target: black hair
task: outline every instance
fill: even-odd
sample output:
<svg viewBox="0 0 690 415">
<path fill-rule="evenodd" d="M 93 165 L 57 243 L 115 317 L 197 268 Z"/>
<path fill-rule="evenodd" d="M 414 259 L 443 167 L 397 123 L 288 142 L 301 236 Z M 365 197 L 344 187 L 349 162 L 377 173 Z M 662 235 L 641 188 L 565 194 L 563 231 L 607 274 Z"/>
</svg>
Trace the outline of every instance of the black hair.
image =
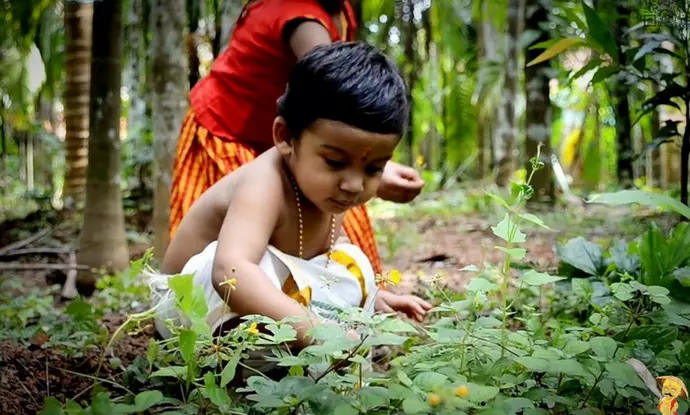
<svg viewBox="0 0 690 415">
<path fill-rule="evenodd" d="M 318 2 L 327 13 L 333 15 L 334 15 L 342 11 L 344 7 L 344 0 L 318 0 Z"/>
<path fill-rule="evenodd" d="M 284 119 L 293 138 L 299 138 L 303 130 L 317 119 L 327 119 L 341 122 L 360 129 L 374 133 L 403 135 L 407 126 L 409 107 L 405 82 L 394 63 L 375 47 L 359 42 L 337 42 L 316 47 L 297 61 L 290 74 L 287 89 L 278 101 L 278 115 Z"/>
</svg>

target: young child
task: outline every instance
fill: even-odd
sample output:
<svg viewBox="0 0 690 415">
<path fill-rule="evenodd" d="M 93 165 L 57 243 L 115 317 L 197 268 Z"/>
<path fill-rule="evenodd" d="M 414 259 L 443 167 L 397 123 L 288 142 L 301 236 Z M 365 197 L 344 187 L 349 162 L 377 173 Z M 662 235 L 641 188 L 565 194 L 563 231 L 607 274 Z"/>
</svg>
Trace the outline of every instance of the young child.
<svg viewBox="0 0 690 415">
<path fill-rule="evenodd" d="M 244 315 L 259 314 L 278 320 L 291 316 L 308 317 L 295 325 L 298 334 L 297 347 L 309 345 L 307 330 L 329 318 L 329 310 L 335 307 L 359 306 L 385 312 L 399 311 L 420 321 L 431 305 L 416 296 L 396 294 L 377 288 L 371 263 L 357 245 L 336 243 L 345 212 L 366 202 L 376 194 L 383 166 L 390 160 L 406 126 L 408 110 L 405 85 L 394 64 L 375 48 L 362 43 L 338 42 L 316 48 L 301 58 L 291 72 L 286 93 L 278 100 L 278 115 L 274 121 L 272 131 L 275 146 L 214 184 L 193 205 L 182 221 L 164 257 L 162 268 L 164 274 L 193 273 L 195 283 L 204 287 L 209 311 L 208 320 L 214 332 Z M 167 330 L 161 320 L 176 318 L 171 295 L 158 284 L 162 305 L 157 326 L 164 337 Z M 224 281 L 236 279 L 234 290 Z"/>
</svg>

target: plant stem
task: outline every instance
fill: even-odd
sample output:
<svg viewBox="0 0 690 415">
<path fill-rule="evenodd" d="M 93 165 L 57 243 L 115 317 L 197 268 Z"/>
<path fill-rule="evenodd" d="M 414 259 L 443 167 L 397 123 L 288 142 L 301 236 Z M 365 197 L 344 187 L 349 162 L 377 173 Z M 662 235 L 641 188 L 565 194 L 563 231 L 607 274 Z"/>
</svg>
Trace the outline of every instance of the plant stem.
<svg viewBox="0 0 690 415">
<path fill-rule="evenodd" d="M 124 386 L 112 381 L 94 376 L 89 375 L 76 372 L 61 368 L 56 368 L 63 372 L 91 379 L 95 381 L 98 381 L 110 384 L 119 388 L 134 396 L 137 395 Z"/>
<path fill-rule="evenodd" d="M 315 383 L 317 383 L 327 375 L 333 371 L 345 365 L 349 359 L 353 357 L 359 349 L 364 343 L 369 336 L 365 336 L 356 347 L 352 349 L 348 355 L 343 359 L 335 363 L 328 368 L 325 372 L 320 375 L 315 379 Z"/>
</svg>

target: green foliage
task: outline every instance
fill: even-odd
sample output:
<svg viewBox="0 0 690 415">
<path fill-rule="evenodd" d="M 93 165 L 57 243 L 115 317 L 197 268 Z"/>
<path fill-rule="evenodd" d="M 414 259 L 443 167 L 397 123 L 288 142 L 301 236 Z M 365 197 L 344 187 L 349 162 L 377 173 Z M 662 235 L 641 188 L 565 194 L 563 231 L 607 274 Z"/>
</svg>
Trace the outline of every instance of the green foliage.
<svg viewBox="0 0 690 415">
<path fill-rule="evenodd" d="M 637 247 L 619 241 L 606 251 L 600 246 L 579 238 L 557 248 L 564 265 L 556 276 L 536 269 L 512 270 L 511 262 L 525 258 L 530 225 L 549 230 L 539 217 L 523 212 L 525 202 L 532 196 L 531 176 L 542 164 L 535 161 L 525 182 L 514 182 L 509 196 L 488 195 L 505 212 L 492 228 L 503 257 L 502 264 L 465 267 L 464 271 L 476 273 L 464 292 L 450 296 L 435 284 L 435 296 L 441 299 L 430 312 L 431 318 L 422 326 L 414 326 L 389 314 L 368 315 L 358 308 L 342 310 L 340 320 L 349 322 L 344 326 L 333 324 L 316 327 L 310 331 L 313 344 L 297 352 L 288 347 L 295 338 L 294 318 L 277 321 L 261 316 L 246 316 L 238 327 L 214 338 L 205 321 L 206 307 L 204 296 L 188 274 L 170 278 L 177 307 L 187 319 L 183 327 L 171 327 L 174 336 L 166 340 L 150 340 L 147 354 L 126 367 L 117 394 L 99 388 L 87 402 L 61 402 L 51 397 L 45 400 L 44 414 L 90 413 L 135 413 L 147 410 L 157 413 L 392 414 L 442 413 L 488 414 L 525 413 L 629 413 L 627 408 L 654 409 L 655 398 L 628 360 L 635 357 L 657 375 L 687 376 L 690 372 L 690 306 L 675 300 L 673 290 L 663 286 L 669 280 L 686 281 L 686 226 L 677 227 L 667 239 L 653 229 L 639 239 Z M 146 259 L 133 265 L 131 273 L 111 280 L 103 290 L 111 306 L 127 297 L 115 296 L 116 290 L 139 292 L 129 277 L 145 267 Z M 79 299 L 66 310 L 79 325 L 91 330 L 94 326 L 94 307 Z M 371 371 L 371 348 L 386 345 L 397 350 L 386 372 Z M 653 257 L 657 271 L 649 273 L 643 240 L 651 238 L 666 254 Z M 110 339 L 106 350 L 126 327 L 150 317 L 151 309 L 133 315 Z M 276 376 L 254 371 L 258 360 L 286 373 Z M 31 318 L 32 314 L 13 317 L 20 321 Z"/>
</svg>

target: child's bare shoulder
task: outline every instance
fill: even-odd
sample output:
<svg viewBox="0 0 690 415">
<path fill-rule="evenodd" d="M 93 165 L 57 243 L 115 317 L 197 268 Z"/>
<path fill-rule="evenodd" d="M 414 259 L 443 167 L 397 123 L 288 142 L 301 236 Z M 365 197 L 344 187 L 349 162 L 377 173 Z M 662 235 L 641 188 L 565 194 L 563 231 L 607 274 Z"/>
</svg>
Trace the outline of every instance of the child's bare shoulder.
<svg viewBox="0 0 690 415">
<path fill-rule="evenodd" d="M 285 182 L 281 167 L 282 161 L 276 151 L 270 150 L 241 168 L 228 184 L 227 191 L 228 198 L 227 203 L 228 214 L 239 213 L 238 210 L 254 210 L 258 209 L 258 213 L 263 213 L 268 216 L 276 215 L 281 216 L 284 209 L 286 197 Z"/>
</svg>

